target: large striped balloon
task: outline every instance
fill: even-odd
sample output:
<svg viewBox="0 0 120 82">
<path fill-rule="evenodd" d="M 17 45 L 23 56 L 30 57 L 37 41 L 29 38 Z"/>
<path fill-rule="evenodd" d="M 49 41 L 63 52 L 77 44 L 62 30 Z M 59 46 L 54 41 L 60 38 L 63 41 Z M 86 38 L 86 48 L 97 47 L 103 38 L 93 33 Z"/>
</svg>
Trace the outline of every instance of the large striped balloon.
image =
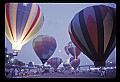
<svg viewBox="0 0 120 82">
<path fill-rule="evenodd" d="M 69 34 L 74 44 L 86 55 L 94 62 L 95 66 L 105 66 L 105 62 L 108 57 L 111 53 L 115 47 L 116 45 L 116 9 L 108 6 L 102 5 L 98 5 L 94 6 L 91 6 L 84 9 L 77 13 L 76 13 L 69 26 Z"/>
<path fill-rule="evenodd" d="M 33 40 L 32 45 L 35 52 L 39 58 L 42 62 L 44 64 L 53 54 L 57 46 L 55 38 L 47 35 L 40 35 L 38 36 Z"/>
<path fill-rule="evenodd" d="M 30 40 L 38 33 L 39 33 L 40 30 L 43 25 L 44 19 L 43 13 L 42 12 L 40 6 L 34 3 L 27 3 L 29 4 L 25 3 L 6 3 L 5 6 L 5 34 L 8 39 L 12 44 L 12 49 L 15 50 L 21 50 L 22 46 Z"/>
</svg>

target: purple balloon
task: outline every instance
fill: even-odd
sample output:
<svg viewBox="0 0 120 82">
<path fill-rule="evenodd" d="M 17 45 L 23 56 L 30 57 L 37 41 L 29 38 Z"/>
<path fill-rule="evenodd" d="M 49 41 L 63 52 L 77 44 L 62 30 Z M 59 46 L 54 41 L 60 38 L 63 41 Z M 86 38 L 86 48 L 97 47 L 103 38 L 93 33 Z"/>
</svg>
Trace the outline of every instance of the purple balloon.
<svg viewBox="0 0 120 82">
<path fill-rule="evenodd" d="M 79 65 L 80 63 L 80 59 L 78 58 L 79 59 L 75 59 L 70 62 L 72 67 L 76 70 L 76 69 Z"/>
<path fill-rule="evenodd" d="M 61 58 L 57 57 L 55 57 L 50 59 L 46 62 L 49 64 L 55 69 L 57 69 L 59 65 L 63 62 Z"/>
<path fill-rule="evenodd" d="M 70 62 L 76 58 L 72 57 L 71 57 L 69 61 L 70 61 Z"/>
</svg>

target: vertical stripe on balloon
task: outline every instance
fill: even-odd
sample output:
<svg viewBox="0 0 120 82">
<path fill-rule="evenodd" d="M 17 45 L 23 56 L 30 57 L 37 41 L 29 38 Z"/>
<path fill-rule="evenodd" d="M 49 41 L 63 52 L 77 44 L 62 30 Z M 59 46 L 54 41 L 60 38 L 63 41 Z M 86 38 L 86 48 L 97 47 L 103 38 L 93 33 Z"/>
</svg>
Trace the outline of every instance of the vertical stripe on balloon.
<svg viewBox="0 0 120 82">
<path fill-rule="evenodd" d="M 71 35 L 73 35 L 74 38 L 79 45 L 79 47 L 81 47 L 85 53 L 92 60 L 93 59 L 92 56 L 90 56 L 91 53 L 84 47 L 84 45 L 81 43 L 81 41 L 79 41 L 78 37 L 76 36 L 75 31 L 73 30 L 73 27 L 72 24 L 70 23 L 71 24 L 71 27 L 70 28 L 71 28 L 71 32 L 72 34 Z M 75 42 L 74 42 L 75 43 Z M 76 44 L 75 45 L 76 45 Z"/>
<path fill-rule="evenodd" d="M 14 37 L 12 32 L 12 28 L 10 22 L 10 14 L 8 13 L 10 13 L 9 9 L 10 5 L 9 3 L 6 3 L 6 11 L 5 9 L 6 13 L 5 12 L 6 16 L 5 14 L 7 21 L 6 19 L 7 25 L 8 29 L 9 27 L 10 35 L 11 35 L 13 40 L 10 41 L 14 41 Z"/>
<path fill-rule="evenodd" d="M 97 26 L 98 30 L 97 28 L 98 32 L 98 56 L 97 57 L 99 57 L 101 59 L 104 53 L 103 54 L 104 50 L 104 28 L 103 23 L 102 12 L 98 6 L 94 6 L 93 8 L 94 8 L 97 22 Z M 97 59 L 98 58 L 96 58 L 96 59 Z"/>
<path fill-rule="evenodd" d="M 104 31 L 104 53 L 106 49 L 110 39 L 112 33 L 113 27 L 113 21 L 112 17 L 109 12 L 108 12 L 104 20 L 103 19 Z"/>
<path fill-rule="evenodd" d="M 34 5 L 32 4 L 31 10 L 29 14 L 28 21 L 26 23 L 22 36 L 20 41 L 22 41 L 25 36 L 27 33 L 30 27 L 31 26 L 36 14 L 36 12 L 35 12 L 37 9 L 36 5 Z"/>
<path fill-rule="evenodd" d="M 83 14 L 86 26 L 87 29 L 90 36 L 92 42 L 97 53 L 98 53 L 98 43 L 97 30 L 96 20 L 94 11 L 93 7 L 89 7 L 91 8 L 87 7 L 85 10 L 84 8 L 84 14 L 83 12 L 84 16 Z"/>
<path fill-rule="evenodd" d="M 11 43 L 14 42 L 14 41 L 11 35 L 10 30 L 8 27 L 7 23 L 5 23 L 5 34 L 8 39 Z"/>
<path fill-rule="evenodd" d="M 108 45 L 104 54 L 105 54 L 105 59 L 107 59 L 111 52 L 112 52 L 116 45 L 116 12 L 115 8 L 113 8 L 109 9 L 113 12 L 111 12 L 112 14 L 111 13 L 113 20 L 113 27 L 112 32 Z"/>
<path fill-rule="evenodd" d="M 84 17 L 84 11 L 81 11 L 81 13 L 79 13 L 79 18 L 81 29 L 83 33 L 83 35 L 88 46 L 91 54 L 89 55 L 92 55 L 93 59 L 95 59 L 97 52 L 96 52 L 94 47 L 93 44 L 93 43 L 88 32 L 85 22 Z"/>
<path fill-rule="evenodd" d="M 38 5 L 38 10 L 34 20 L 30 28 L 27 33 L 23 39 L 24 40 L 29 33 L 33 28 L 40 14 L 40 9 Z"/>
<path fill-rule="evenodd" d="M 15 3 L 16 4 L 12 5 L 13 9 L 12 10 L 12 19 L 11 23 L 12 21 L 13 32 L 14 38 L 16 43 L 17 40 L 16 35 L 16 17 L 17 5 L 19 4 Z"/>
<path fill-rule="evenodd" d="M 78 13 L 74 16 L 74 20 L 71 21 L 73 22 L 71 22 L 73 26 L 70 28 L 73 28 L 74 31 L 79 40 L 89 52 L 90 52 L 90 51 L 87 44 L 85 40 L 85 36 L 84 38 L 83 33 L 81 29 L 82 28 L 78 28 L 82 26 L 81 25 L 79 19 L 79 13 Z"/>
<path fill-rule="evenodd" d="M 89 15 L 86 21 L 86 26 L 91 39 L 97 53 L 98 53 L 98 38 L 97 35 L 98 37 L 97 32 L 97 26 L 95 20 Z M 84 14 L 84 16 L 85 16 L 85 15 Z"/>
<path fill-rule="evenodd" d="M 28 33 L 27 38 L 25 38 L 23 42 L 25 43 L 30 39 L 36 35 L 40 30 L 42 28 L 43 22 L 45 20 L 40 20 L 43 19 L 43 16 L 41 11 L 40 10 L 39 5 L 38 8 L 39 10 L 37 11 L 40 13 L 37 13 L 36 17 L 37 15 L 36 22 L 34 25 L 35 28 L 33 28 L 31 29 L 29 35 Z M 40 24 L 42 25 L 39 25 Z"/>
<path fill-rule="evenodd" d="M 77 42 L 73 36 L 69 25 L 68 31 L 71 38 L 73 42 L 76 46 L 77 47 L 83 52 L 85 53 L 83 49 L 79 46 Z"/>
</svg>

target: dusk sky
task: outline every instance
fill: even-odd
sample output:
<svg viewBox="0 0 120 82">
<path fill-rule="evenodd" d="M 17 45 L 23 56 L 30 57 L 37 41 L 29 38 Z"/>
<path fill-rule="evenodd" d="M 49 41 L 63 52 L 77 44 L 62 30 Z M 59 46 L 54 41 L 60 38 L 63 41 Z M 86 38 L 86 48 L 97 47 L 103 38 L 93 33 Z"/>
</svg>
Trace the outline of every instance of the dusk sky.
<svg viewBox="0 0 120 82">
<path fill-rule="evenodd" d="M 38 3 L 40 6 L 42 10 L 44 17 L 45 20 L 42 28 L 40 32 L 32 39 L 22 47 L 21 51 L 19 51 L 18 56 L 14 58 L 24 62 L 25 63 L 27 63 L 31 61 L 35 63 L 33 64 L 42 64 L 41 60 L 39 59 L 34 50 L 32 46 L 33 39 L 37 37 L 39 35 L 47 35 L 51 36 L 55 38 L 57 43 L 57 47 L 54 53 L 50 58 L 54 57 L 58 57 L 62 58 L 63 61 L 66 61 L 68 58 L 68 56 L 65 51 L 64 48 L 71 40 L 68 33 L 68 26 L 70 22 L 76 13 L 85 8 L 89 6 L 97 5 L 101 5 L 99 4 L 110 6 L 116 8 L 116 4 L 114 3 Z M 90 65 L 92 64 L 93 66 L 93 62 L 86 56 L 84 55 L 86 54 L 81 53 L 79 56 L 81 63 L 80 61 L 80 65 L 85 65 L 86 63 Z M 10 42 L 6 37 L 5 35 L 5 47 L 9 48 L 8 49 L 8 53 L 12 53 L 12 46 Z M 112 58 L 116 58 L 116 47 L 113 52 L 110 55 L 107 60 L 111 59 Z"/>
</svg>

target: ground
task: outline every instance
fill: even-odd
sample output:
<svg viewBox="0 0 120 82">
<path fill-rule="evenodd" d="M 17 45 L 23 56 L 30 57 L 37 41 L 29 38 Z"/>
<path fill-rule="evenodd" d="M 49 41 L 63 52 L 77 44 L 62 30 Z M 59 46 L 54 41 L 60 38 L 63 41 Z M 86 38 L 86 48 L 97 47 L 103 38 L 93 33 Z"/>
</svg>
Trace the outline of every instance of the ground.
<svg viewBox="0 0 120 82">
<path fill-rule="evenodd" d="M 58 72 L 54 73 L 45 73 L 42 75 L 43 74 L 35 75 L 24 76 L 18 77 L 13 77 L 16 78 L 114 78 L 117 76 L 115 75 L 117 74 L 113 73 L 106 74 L 106 77 L 101 77 L 99 73 L 88 72 L 86 73 L 79 73 L 75 74 L 69 73 L 63 73 L 65 74 L 61 73 L 56 73 Z"/>
</svg>

